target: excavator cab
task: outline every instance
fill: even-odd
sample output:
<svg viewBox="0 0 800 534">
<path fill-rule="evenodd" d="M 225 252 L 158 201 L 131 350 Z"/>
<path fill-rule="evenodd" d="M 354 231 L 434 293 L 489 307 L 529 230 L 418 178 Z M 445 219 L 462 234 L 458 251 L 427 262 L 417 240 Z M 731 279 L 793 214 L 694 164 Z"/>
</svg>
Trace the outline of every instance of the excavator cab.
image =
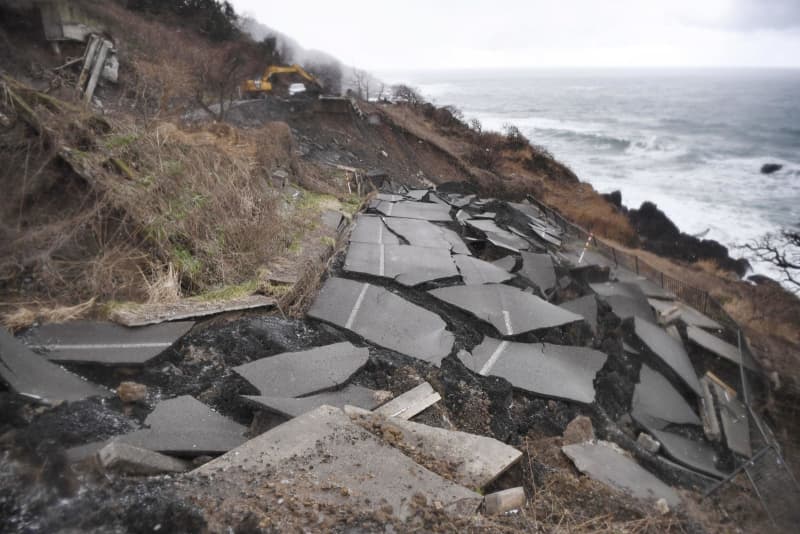
<svg viewBox="0 0 800 534">
<path fill-rule="evenodd" d="M 305 95 L 315 95 L 321 93 L 322 85 L 319 80 L 300 66 L 295 64 L 290 66 L 271 65 L 266 68 L 260 79 L 250 79 L 243 82 L 240 88 L 243 98 L 262 98 L 273 94 L 283 96 L 290 96 L 290 85 L 301 82 L 305 87 Z"/>
</svg>

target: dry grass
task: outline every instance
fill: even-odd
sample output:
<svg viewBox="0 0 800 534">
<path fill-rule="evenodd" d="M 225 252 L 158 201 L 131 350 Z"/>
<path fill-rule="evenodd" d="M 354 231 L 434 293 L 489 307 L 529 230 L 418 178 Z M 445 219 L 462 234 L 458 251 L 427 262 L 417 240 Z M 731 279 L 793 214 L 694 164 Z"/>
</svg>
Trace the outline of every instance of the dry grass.
<svg viewBox="0 0 800 534">
<path fill-rule="evenodd" d="M 61 323 L 79 319 L 89 314 L 95 306 L 95 299 L 93 298 L 85 302 L 72 306 L 67 306 L 47 307 L 42 305 L 24 306 L 18 307 L 11 311 L 0 316 L 0 321 L 5 327 L 14 332 L 30 327 L 36 322 L 55 323 Z"/>
</svg>

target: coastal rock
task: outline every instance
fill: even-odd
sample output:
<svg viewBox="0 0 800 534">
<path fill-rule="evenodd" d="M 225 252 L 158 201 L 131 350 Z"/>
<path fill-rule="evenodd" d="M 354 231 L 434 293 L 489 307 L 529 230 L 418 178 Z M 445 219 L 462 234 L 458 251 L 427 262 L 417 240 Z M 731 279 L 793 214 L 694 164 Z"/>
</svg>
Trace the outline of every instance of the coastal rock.
<svg viewBox="0 0 800 534">
<path fill-rule="evenodd" d="M 771 163 L 763 164 L 760 170 L 761 173 L 767 175 L 771 174 L 780 170 L 784 167 L 782 164 Z"/>
</svg>

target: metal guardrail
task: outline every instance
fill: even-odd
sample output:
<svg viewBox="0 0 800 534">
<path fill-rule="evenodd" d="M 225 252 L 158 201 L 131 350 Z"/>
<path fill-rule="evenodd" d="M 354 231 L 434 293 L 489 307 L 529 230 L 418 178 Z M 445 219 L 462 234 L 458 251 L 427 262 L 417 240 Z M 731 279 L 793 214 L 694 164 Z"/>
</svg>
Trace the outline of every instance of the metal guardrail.
<svg viewBox="0 0 800 534">
<path fill-rule="evenodd" d="M 747 410 L 751 432 L 751 442 L 754 453 L 752 457 L 742 462 L 728 477 L 714 485 L 705 492 L 704 497 L 711 495 L 738 476 L 744 474 L 773 525 L 783 531 L 793 531 L 800 523 L 800 485 L 785 461 L 779 444 L 771 430 L 754 407 L 754 394 L 747 371 L 744 366 L 744 352 L 750 352 L 742 337 L 741 329 L 734 319 L 726 312 L 721 304 L 708 293 L 657 269 L 635 255 L 618 249 L 595 237 L 590 232 L 568 220 L 556 210 L 528 195 L 528 200 L 537 206 L 549 222 L 581 239 L 588 240 L 590 236 L 601 254 L 614 261 L 615 265 L 623 267 L 644 277 L 675 294 L 678 299 L 702 312 L 737 334 L 740 359 L 740 375 L 742 400 Z"/>
</svg>

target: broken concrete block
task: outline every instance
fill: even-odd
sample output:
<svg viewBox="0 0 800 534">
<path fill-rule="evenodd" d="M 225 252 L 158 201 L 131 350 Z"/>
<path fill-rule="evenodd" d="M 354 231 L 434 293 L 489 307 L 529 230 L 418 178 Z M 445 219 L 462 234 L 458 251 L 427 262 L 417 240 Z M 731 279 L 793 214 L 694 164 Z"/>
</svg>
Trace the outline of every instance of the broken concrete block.
<svg viewBox="0 0 800 534">
<path fill-rule="evenodd" d="M 704 433 L 709 440 L 719 442 L 721 438 L 721 434 L 720 425 L 715 404 L 715 400 L 712 393 L 712 384 L 708 377 L 703 377 L 700 381 L 702 395 L 700 399 L 702 422 Z"/>
<path fill-rule="evenodd" d="M 323 406 L 274 428 L 247 442 L 225 455 L 202 466 L 191 473 L 191 477 L 205 477 L 213 483 L 196 485 L 192 491 L 214 495 L 238 494 L 252 490 L 260 492 L 266 480 L 286 480 L 291 486 L 292 495 L 299 500 L 337 507 L 345 504 L 350 508 L 374 510 L 376 504 L 383 503 L 390 514 L 403 521 L 418 512 L 415 506 L 420 497 L 426 502 L 438 501 L 445 512 L 461 516 L 474 514 L 482 500 L 479 494 L 447 480 L 423 467 L 401 452 L 377 438 L 355 423 L 339 409 Z"/>
<path fill-rule="evenodd" d="M 375 413 L 388 417 L 394 417 L 408 420 L 439 401 L 441 397 L 439 393 L 433 390 L 432 386 L 427 381 L 400 395 L 394 399 L 375 410 Z"/>
<path fill-rule="evenodd" d="M 100 463 L 106 470 L 135 475 L 152 475 L 173 472 L 182 472 L 188 470 L 192 464 L 185 461 L 149 450 L 116 441 L 111 441 L 96 453 Z"/>
<path fill-rule="evenodd" d="M 593 440 L 595 436 L 591 419 L 587 416 L 579 415 L 572 420 L 567 426 L 563 434 L 563 441 L 565 445 L 573 444 Z"/>
<path fill-rule="evenodd" d="M 675 305 L 662 311 L 657 311 L 657 321 L 660 326 L 666 326 L 671 324 L 681 317 L 681 309 Z"/>
<path fill-rule="evenodd" d="M 395 417 L 387 418 L 381 415 L 367 412 L 361 414 L 351 409 L 355 421 L 368 430 L 382 437 L 390 443 L 414 457 L 418 453 L 424 460 L 418 461 L 433 471 L 469 488 L 483 488 L 491 483 L 521 458 L 522 452 L 493 438 L 421 424 Z"/>
<path fill-rule="evenodd" d="M 643 448 L 649 452 L 653 453 L 653 454 L 657 453 L 661 446 L 659 442 L 653 438 L 649 433 L 641 432 L 637 439 L 637 443 Z"/>
<path fill-rule="evenodd" d="M 147 393 L 147 388 L 145 385 L 134 382 L 127 381 L 121 382 L 117 389 L 117 393 L 120 399 L 125 403 L 141 402 L 145 400 Z"/>
<path fill-rule="evenodd" d="M 488 515 L 497 515 L 505 513 L 515 509 L 522 508 L 526 502 L 525 490 L 521 487 L 516 487 L 506 490 L 500 491 L 487 495 L 484 500 L 485 512 Z"/>
</svg>

